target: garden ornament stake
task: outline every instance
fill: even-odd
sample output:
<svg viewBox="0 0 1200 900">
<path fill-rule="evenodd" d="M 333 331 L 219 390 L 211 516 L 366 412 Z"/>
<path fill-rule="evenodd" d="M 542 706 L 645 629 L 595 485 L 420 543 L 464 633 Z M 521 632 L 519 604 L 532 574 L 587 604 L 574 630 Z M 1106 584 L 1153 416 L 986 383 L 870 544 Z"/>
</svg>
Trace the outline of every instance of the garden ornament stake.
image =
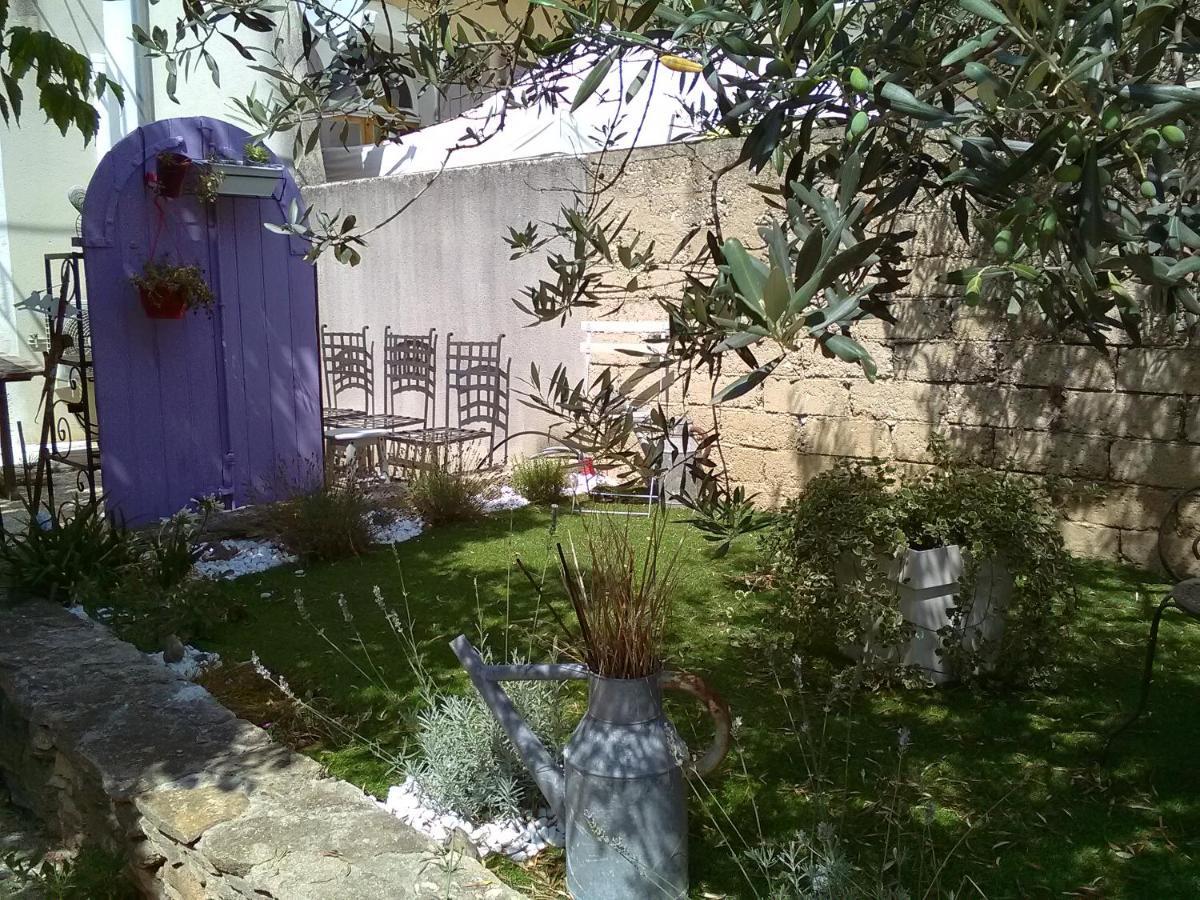
<svg viewBox="0 0 1200 900">
<path fill-rule="evenodd" d="M 450 644 L 475 687 L 513 743 L 540 790 L 566 830 L 567 886 L 575 900 L 676 900 L 688 896 L 686 775 L 707 775 L 719 765 L 728 750 L 731 722 L 726 704 L 696 676 L 667 672 L 641 679 L 599 678 L 581 664 L 488 665 L 464 635 Z M 498 682 L 532 680 L 588 680 L 589 708 L 564 749 L 562 768 L 524 721 Z M 709 750 L 694 762 L 662 709 L 662 690 L 679 690 L 703 701 L 715 722 L 716 736 Z"/>
</svg>

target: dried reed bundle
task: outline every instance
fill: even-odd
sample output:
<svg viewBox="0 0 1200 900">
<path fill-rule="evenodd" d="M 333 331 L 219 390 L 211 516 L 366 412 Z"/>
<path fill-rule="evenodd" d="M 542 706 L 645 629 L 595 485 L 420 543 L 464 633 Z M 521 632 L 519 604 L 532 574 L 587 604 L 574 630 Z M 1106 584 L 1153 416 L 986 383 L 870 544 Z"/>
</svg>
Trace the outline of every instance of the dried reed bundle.
<svg viewBox="0 0 1200 900">
<path fill-rule="evenodd" d="M 644 547 L 630 532 L 630 520 L 596 516 L 587 529 L 587 547 L 591 565 L 585 573 L 580 564 L 572 541 L 569 562 L 562 545 L 558 545 L 561 576 L 580 625 L 581 655 L 593 673 L 610 678 L 641 678 L 656 674 L 662 667 L 664 634 L 672 606 L 679 547 L 666 560 L 664 544 L 666 515 L 655 513 Z"/>
</svg>

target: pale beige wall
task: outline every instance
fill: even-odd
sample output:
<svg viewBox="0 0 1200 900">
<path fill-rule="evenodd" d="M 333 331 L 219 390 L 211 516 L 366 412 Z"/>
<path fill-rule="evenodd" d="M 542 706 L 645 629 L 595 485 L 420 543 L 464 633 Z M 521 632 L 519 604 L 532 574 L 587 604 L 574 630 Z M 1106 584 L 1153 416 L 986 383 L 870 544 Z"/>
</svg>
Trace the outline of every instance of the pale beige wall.
<svg viewBox="0 0 1200 900">
<path fill-rule="evenodd" d="M 447 170 L 430 185 L 430 173 L 329 183 L 305 188 L 304 199 L 318 209 L 355 214 L 361 226 L 374 225 L 414 199 L 413 206 L 370 238 L 359 265 L 351 268 L 326 257 L 318 264 L 318 302 L 320 323 L 335 331 L 356 331 L 366 326 L 375 345 L 376 403 L 382 412 L 384 331 L 389 325 L 397 333 L 425 333 L 433 327 L 439 334 L 439 371 L 444 367 L 446 334 L 453 331 L 458 339 L 490 340 L 504 333 L 503 350 L 512 361 L 509 433 L 546 429 L 550 422 L 521 404 L 520 391 L 528 379 L 532 362 L 548 375 L 560 363 L 567 364 L 573 380 L 583 374 L 578 322 L 529 327 L 530 319 L 512 303 L 526 285 L 547 274 L 538 255 L 513 262 L 503 238 L 509 226 L 554 219 L 564 198 L 562 186 L 585 183 L 585 164 L 574 157 Z M 531 452 L 547 444 L 545 438 L 529 437 L 512 443 L 510 456 Z M 438 380 L 438 425 L 444 424 L 444 382 Z M 418 415 L 422 409 L 411 406 L 398 411 Z"/>
<path fill-rule="evenodd" d="M 798 493 L 807 479 L 842 459 L 879 457 L 917 468 L 930 463 L 928 440 L 935 430 L 983 464 L 1021 472 L 1070 477 L 1077 488 L 1063 507 L 1067 545 L 1079 553 L 1151 566 L 1155 560 L 1156 529 L 1175 492 L 1200 481 L 1200 346 L 1186 336 L 1150 332 L 1139 348 L 1118 337 L 1107 353 L 1094 349 L 1081 338 L 1057 341 L 1011 328 L 1002 321 L 953 301 L 951 290 L 938 282 L 938 274 L 964 265 L 966 252 L 949 220 L 913 214 L 911 225 L 918 229 L 911 284 L 895 305 L 896 327 L 874 319 L 856 330 L 879 365 L 879 379 L 870 384 L 858 367 L 825 358 L 811 349 L 792 355 L 773 379 L 718 411 L 726 458 L 735 477 L 773 504 Z M 736 157 L 736 146 L 727 141 L 636 152 L 613 195 L 667 254 L 694 225 L 711 226 L 708 198 L 710 172 Z M 751 236 L 766 208 L 740 169 L 723 180 L 718 195 L 726 235 Z M 629 300 L 620 317 L 634 319 L 661 317 L 653 300 L 677 292 L 665 274 Z M 686 398 L 697 423 L 711 424 L 711 384 L 694 382 Z M 610 352 L 594 361 L 628 365 L 629 357 Z"/>
</svg>

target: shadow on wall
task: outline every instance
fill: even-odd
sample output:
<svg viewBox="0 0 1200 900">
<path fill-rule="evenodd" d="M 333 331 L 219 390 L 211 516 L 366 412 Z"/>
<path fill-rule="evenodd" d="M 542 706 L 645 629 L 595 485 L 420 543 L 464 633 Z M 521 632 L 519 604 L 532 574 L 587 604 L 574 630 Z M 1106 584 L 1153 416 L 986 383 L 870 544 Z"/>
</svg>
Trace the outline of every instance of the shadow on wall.
<svg viewBox="0 0 1200 900">
<path fill-rule="evenodd" d="M 1050 336 L 1042 326 L 1014 323 L 993 308 L 971 308 L 956 300 L 939 276 L 965 263 L 952 224 L 920 221 L 922 237 L 918 243 L 910 292 L 894 302 L 895 326 L 876 320 L 862 323 L 856 333 L 879 364 L 878 379 L 870 383 L 857 368 L 806 349 L 791 356 L 773 379 L 718 412 L 727 459 L 734 477 L 758 491 L 763 502 L 778 503 L 798 492 L 808 479 L 844 458 L 880 458 L 917 473 L 933 462 L 928 443 L 936 432 L 967 459 L 1000 469 L 1050 477 L 1061 495 L 1065 539 L 1073 550 L 1088 555 L 1153 566 L 1158 526 L 1179 491 L 1200 482 L 1200 401 L 1189 386 L 1200 384 L 1200 348 L 1168 321 L 1149 322 L 1141 345 L 1135 347 L 1124 334 L 1111 334 L 1112 345 L 1100 351 L 1080 335 Z M 692 403 L 705 403 L 708 384 L 688 396 Z"/>
</svg>

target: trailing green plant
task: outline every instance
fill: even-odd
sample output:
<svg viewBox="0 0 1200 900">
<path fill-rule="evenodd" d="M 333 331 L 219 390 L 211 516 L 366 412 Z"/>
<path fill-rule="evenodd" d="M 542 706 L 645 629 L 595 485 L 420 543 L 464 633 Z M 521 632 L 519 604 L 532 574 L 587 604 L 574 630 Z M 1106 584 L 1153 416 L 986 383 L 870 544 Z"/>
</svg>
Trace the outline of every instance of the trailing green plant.
<svg viewBox="0 0 1200 900">
<path fill-rule="evenodd" d="M 898 596 L 883 572 L 881 560 L 898 558 L 908 550 L 958 545 L 964 550 L 964 570 L 950 628 L 942 632 L 940 654 L 961 678 L 970 678 L 990 668 L 984 661 L 995 660 L 990 679 L 1019 682 L 1035 677 L 1054 661 L 1055 651 L 1073 612 L 1069 555 L 1063 547 L 1056 508 L 1041 482 L 1031 478 L 981 467 L 952 458 L 938 443 L 934 445 L 935 466 L 920 477 L 905 479 L 883 464 L 844 463 L 810 481 L 802 495 L 790 501 L 761 541 L 765 564 L 781 588 L 785 640 L 810 647 L 896 647 L 911 635 L 900 611 Z M 970 621 L 979 567 L 992 560 L 1000 564 L 1014 578 L 1002 637 L 990 643 L 981 638 L 967 645 L 960 639 L 963 622 Z"/>
<path fill-rule="evenodd" d="M 328 561 L 360 555 L 368 550 L 372 543 L 371 529 L 368 517 L 372 506 L 353 476 L 342 477 L 331 469 L 320 487 L 301 493 L 272 507 L 268 517 L 268 523 L 285 547 L 304 561 Z"/>
<path fill-rule="evenodd" d="M 445 524 L 472 521 L 481 517 L 486 509 L 485 502 L 492 485 L 485 476 L 440 464 L 431 468 L 421 470 L 410 480 L 406 497 L 407 506 L 429 526 L 434 527 Z"/>
<path fill-rule="evenodd" d="M 263 143 L 255 141 L 246 144 L 243 154 L 244 161 L 248 164 L 261 165 L 265 165 L 269 164 L 271 160 L 270 153 Z"/>
<path fill-rule="evenodd" d="M 30 595 L 65 604 L 82 603 L 87 606 L 102 602 L 108 598 L 119 583 L 125 570 L 137 557 L 135 538 L 121 524 L 106 516 L 98 504 L 82 502 L 64 505 L 44 522 L 28 500 L 25 508 L 31 525 L 25 531 L 6 535 L 0 546 L 0 560 L 9 583 L 19 594 Z"/>
<path fill-rule="evenodd" d="M 223 173 L 216 169 L 212 164 L 218 161 L 215 157 L 210 157 L 206 162 L 197 168 L 194 186 L 195 195 L 200 202 L 209 205 L 215 204 L 220 194 L 220 189 L 224 179 Z"/>
<path fill-rule="evenodd" d="M 215 302 L 215 298 L 198 265 L 179 265 L 161 261 L 148 260 L 145 264 L 141 273 L 132 277 L 131 281 L 153 302 L 161 302 L 161 298 L 170 294 L 177 294 L 183 297 L 187 308 L 192 309 L 198 308 L 211 309 Z"/>
<path fill-rule="evenodd" d="M 532 503 L 546 505 L 562 502 L 566 498 L 567 475 L 566 468 L 560 460 L 541 457 L 534 457 L 519 461 L 512 469 L 511 482 L 513 489 Z"/>
</svg>

